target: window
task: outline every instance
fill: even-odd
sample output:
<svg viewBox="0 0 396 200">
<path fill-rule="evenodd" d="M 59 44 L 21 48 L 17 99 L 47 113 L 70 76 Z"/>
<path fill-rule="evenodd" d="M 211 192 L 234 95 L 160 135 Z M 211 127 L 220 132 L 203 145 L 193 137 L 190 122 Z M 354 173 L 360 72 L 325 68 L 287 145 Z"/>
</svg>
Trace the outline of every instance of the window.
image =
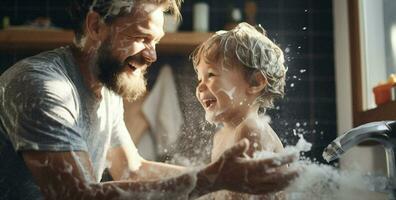
<svg viewBox="0 0 396 200">
<path fill-rule="evenodd" d="M 389 75 L 396 72 L 396 14 L 394 11 L 396 8 L 396 0 L 348 0 L 349 9 L 351 52 L 353 99 L 354 119 L 355 125 L 365 122 L 388 119 L 396 119 L 396 113 L 391 115 L 390 110 L 395 110 L 396 106 L 395 102 L 379 107 L 376 106 L 373 92 L 373 88 L 381 82 L 387 81 Z M 382 113 L 384 111 L 389 114 Z"/>
</svg>

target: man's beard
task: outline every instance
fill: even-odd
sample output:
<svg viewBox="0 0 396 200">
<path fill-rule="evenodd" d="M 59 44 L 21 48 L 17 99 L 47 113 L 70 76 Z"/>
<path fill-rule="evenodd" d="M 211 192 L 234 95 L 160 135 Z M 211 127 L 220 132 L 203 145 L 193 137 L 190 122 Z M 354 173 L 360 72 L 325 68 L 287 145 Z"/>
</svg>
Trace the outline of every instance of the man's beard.
<svg viewBox="0 0 396 200">
<path fill-rule="evenodd" d="M 111 47 L 112 45 L 109 39 L 106 39 L 101 45 L 98 50 L 97 56 L 97 61 L 98 79 L 103 85 L 117 94 L 121 96 L 128 101 L 133 101 L 137 99 L 143 95 L 146 91 L 146 81 L 144 77 L 144 72 L 139 73 L 140 69 L 136 69 L 133 74 L 129 74 L 128 69 L 124 69 L 128 66 L 126 62 L 122 63 L 112 56 Z"/>
</svg>

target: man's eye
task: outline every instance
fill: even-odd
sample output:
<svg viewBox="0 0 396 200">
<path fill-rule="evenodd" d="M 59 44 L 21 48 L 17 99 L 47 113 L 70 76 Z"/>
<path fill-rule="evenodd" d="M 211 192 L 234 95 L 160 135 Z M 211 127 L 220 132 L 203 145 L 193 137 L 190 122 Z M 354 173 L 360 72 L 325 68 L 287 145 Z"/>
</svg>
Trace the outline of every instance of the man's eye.
<svg viewBox="0 0 396 200">
<path fill-rule="evenodd" d="M 136 37 L 134 38 L 136 42 L 145 42 L 146 38 L 142 37 Z"/>
<path fill-rule="evenodd" d="M 208 77 L 212 77 L 216 75 L 213 73 L 208 73 Z"/>
</svg>

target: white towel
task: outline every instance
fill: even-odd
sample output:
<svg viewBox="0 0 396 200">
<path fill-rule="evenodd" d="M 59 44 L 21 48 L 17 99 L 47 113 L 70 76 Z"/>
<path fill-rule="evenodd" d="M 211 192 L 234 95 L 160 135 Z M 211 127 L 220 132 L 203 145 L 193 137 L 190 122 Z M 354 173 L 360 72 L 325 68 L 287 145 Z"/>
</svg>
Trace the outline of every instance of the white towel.
<svg viewBox="0 0 396 200">
<path fill-rule="evenodd" d="M 181 126 L 183 123 L 183 116 L 180 107 L 176 87 L 170 66 L 166 65 L 161 70 L 156 81 L 152 90 L 147 97 L 143 105 L 142 111 L 150 125 L 150 128 L 155 138 L 159 155 L 166 153 L 170 145 L 176 142 Z"/>
</svg>

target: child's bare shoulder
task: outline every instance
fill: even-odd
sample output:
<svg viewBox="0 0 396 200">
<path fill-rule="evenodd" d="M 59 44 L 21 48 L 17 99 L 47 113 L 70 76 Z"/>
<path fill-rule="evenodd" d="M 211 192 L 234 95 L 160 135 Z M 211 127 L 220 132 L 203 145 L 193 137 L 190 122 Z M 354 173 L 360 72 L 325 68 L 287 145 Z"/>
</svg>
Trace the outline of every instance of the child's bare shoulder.
<svg viewBox="0 0 396 200">
<path fill-rule="evenodd" d="M 251 118 L 247 118 L 249 119 L 245 119 L 237 128 L 236 131 L 240 133 L 242 137 L 243 136 L 249 136 L 249 134 L 258 134 L 264 136 L 265 136 L 268 134 L 270 134 L 275 133 L 266 121 L 261 121 Z"/>
<path fill-rule="evenodd" d="M 269 123 L 263 120 L 261 120 L 247 119 L 241 123 L 237 129 L 238 134 L 240 138 L 240 139 L 245 138 L 249 139 L 253 144 L 258 144 L 264 150 L 274 151 L 278 151 L 284 147 L 280 141 L 280 140 L 275 132 L 269 124 Z"/>
</svg>

